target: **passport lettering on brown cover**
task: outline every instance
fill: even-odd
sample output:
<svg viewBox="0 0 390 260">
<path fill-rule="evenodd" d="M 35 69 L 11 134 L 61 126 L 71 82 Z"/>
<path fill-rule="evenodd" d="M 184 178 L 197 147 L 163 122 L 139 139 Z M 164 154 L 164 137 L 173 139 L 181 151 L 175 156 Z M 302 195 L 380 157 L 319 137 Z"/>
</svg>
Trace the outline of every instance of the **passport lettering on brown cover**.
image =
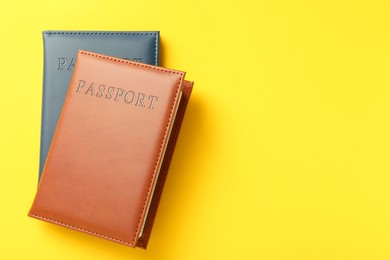
<svg viewBox="0 0 390 260">
<path fill-rule="evenodd" d="M 184 80 L 184 72 L 144 64 L 85 51 L 79 51 L 74 72 L 49 152 L 35 199 L 28 215 L 32 217 L 133 247 L 147 247 L 157 208 L 172 155 L 186 107 L 192 90 L 193 83 Z"/>
</svg>

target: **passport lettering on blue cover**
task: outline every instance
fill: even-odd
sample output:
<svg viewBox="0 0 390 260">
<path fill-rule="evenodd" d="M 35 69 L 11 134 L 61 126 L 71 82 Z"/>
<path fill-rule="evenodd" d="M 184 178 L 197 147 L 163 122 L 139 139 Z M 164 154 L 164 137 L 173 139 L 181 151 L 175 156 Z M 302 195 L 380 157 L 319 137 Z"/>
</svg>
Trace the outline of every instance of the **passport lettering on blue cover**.
<svg viewBox="0 0 390 260">
<path fill-rule="evenodd" d="M 43 86 L 42 109 L 41 135 L 40 154 L 39 179 L 40 179 L 51 143 L 67 92 L 76 62 L 77 53 L 80 49 L 99 53 L 120 58 L 141 62 L 152 65 L 159 65 L 159 32 L 155 31 L 134 32 L 126 31 L 43 31 L 44 49 L 44 67 Z"/>
</svg>

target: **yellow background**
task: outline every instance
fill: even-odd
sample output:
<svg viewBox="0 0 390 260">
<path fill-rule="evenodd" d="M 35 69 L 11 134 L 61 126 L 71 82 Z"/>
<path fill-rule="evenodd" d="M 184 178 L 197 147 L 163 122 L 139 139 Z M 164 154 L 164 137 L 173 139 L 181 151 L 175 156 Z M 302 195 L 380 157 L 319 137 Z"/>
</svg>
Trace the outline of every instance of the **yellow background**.
<svg viewBox="0 0 390 260">
<path fill-rule="evenodd" d="M 0 106 L 0 259 L 293 259 L 390 259 L 390 150 L 389 125 L 390 105 L 389 75 L 390 63 L 390 4 L 386 1 L 331 0 L 327 1 L 248 0 L 236 1 L 97 1 L 83 2 L 78 0 L 58 1 L 3 1 L 1 5 L 0 26 L 1 65 Z M 134 249 L 29 218 L 27 214 L 36 191 L 39 153 L 43 58 L 42 31 L 50 29 L 87 30 L 161 30 L 161 66 L 188 71 L 187 78 L 196 82 L 165 188 L 148 250 Z"/>
</svg>

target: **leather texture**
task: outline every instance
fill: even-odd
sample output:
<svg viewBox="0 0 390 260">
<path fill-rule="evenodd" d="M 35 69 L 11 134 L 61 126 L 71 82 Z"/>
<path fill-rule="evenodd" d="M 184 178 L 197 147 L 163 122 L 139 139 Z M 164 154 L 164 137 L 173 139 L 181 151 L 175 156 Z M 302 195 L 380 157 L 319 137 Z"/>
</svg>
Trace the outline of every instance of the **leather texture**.
<svg viewBox="0 0 390 260">
<path fill-rule="evenodd" d="M 186 73 L 85 51 L 79 51 L 74 72 L 38 188 L 29 216 L 103 238 L 129 246 L 146 248 L 148 242 L 166 177 L 184 114 L 194 83 L 183 80 Z"/>
<path fill-rule="evenodd" d="M 159 32 L 155 31 L 140 32 L 118 31 L 43 31 L 44 49 L 44 66 L 43 87 L 42 110 L 41 135 L 40 155 L 39 178 L 40 178 L 63 104 L 73 72 L 77 53 L 79 49 L 95 52 L 154 65 L 158 65 L 159 49 Z"/>
</svg>

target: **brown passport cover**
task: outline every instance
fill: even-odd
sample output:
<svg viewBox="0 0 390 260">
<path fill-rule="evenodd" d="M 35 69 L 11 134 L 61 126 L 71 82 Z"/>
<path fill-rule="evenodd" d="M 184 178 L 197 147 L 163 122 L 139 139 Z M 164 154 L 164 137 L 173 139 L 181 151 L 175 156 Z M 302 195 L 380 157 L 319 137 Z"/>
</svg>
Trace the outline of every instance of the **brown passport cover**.
<svg viewBox="0 0 390 260">
<path fill-rule="evenodd" d="M 79 51 L 73 76 L 49 152 L 35 199 L 28 215 L 32 217 L 133 247 L 146 248 L 150 235 L 164 183 L 184 114 L 194 83 L 183 80 L 186 73 L 85 51 Z"/>
</svg>

